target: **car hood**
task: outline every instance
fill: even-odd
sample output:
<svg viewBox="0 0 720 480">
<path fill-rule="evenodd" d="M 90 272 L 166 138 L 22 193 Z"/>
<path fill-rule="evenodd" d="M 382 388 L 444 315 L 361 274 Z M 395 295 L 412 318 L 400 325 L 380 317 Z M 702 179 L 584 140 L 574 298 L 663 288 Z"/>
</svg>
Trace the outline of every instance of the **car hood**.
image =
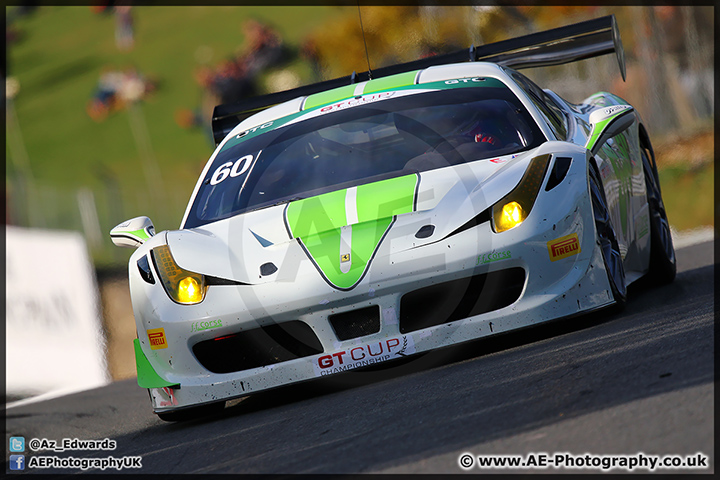
<svg viewBox="0 0 720 480">
<path fill-rule="evenodd" d="M 416 247 L 442 239 L 501 199 L 518 184 L 532 157 L 544 153 L 543 146 L 531 151 L 412 174 L 350 188 L 238 215 L 195 228 L 167 232 L 167 241 L 176 263 L 184 269 L 221 278 L 252 284 L 271 280 L 259 273 L 260 267 L 268 262 L 280 267 L 290 246 L 298 241 L 329 283 L 340 289 L 349 289 L 358 283 L 369 267 L 381 244 L 391 237 L 391 247 L 384 249 L 385 254 Z M 427 225 L 434 226 L 432 235 L 426 238 L 416 238 L 417 228 L 403 229 L 403 225 Z"/>
</svg>

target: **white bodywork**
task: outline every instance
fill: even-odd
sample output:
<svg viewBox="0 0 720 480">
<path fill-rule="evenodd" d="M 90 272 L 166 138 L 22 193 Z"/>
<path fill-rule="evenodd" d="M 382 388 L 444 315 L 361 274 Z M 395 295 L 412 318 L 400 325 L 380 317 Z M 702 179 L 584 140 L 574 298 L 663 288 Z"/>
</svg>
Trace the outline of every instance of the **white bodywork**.
<svg viewBox="0 0 720 480">
<path fill-rule="evenodd" d="M 130 258 L 129 280 L 141 351 L 161 378 L 181 388 L 150 388 L 154 411 L 161 412 L 234 397 L 487 336 L 611 305 L 614 301 L 596 237 L 587 174 L 591 154 L 583 145 L 588 135 L 573 123 L 569 141 L 556 141 L 540 111 L 508 77 L 502 69 L 492 64 L 471 63 L 431 68 L 418 73 L 416 83 L 487 75 L 504 81 L 522 101 L 549 140 L 531 151 L 421 172 L 416 211 L 398 216 L 379 247 L 366 276 L 350 291 L 337 290 L 325 282 L 296 239 L 289 235 L 283 220 L 284 205 L 265 208 L 190 229 L 161 232 L 144 242 Z M 526 282 L 517 301 L 498 310 L 402 334 L 399 327 L 400 298 L 424 286 L 514 267 L 523 268 Z M 298 319 L 310 327 L 323 346 L 320 354 L 247 370 L 218 374 L 203 368 L 191 350 L 196 343 L 258 327 Z M 542 188 L 527 219 L 516 228 L 495 234 L 488 221 L 456 234 L 451 233 L 502 198 L 519 182 L 532 158 L 545 154 L 573 158 L 561 185 L 548 191 Z M 154 247 L 167 243 L 177 264 L 184 269 L 246 284 L 242 285 L 210 285 L 204 300 L 197 305 L 181 305 L 172 301 L 159 283 L 151 284 L 141 278 L 136 263 Z M 649 234 L 639 237 L 634 228 L 637 218 L 647 217 L 642 169 L 632 177 L 641 183 L 631 197 L 631 228 L 622 235 L 629 284 L 648 269 Z M 340 342 L 327 316 L 371 305 L 380 306 L 380 332 Z M 269 109 L 240 123 L 226 139 L 279 117 L 299 111 L 303 98 Z M 548 248 L 556 240 L 577 235 L 579 251 L 563 258 L 552 258 Z M 167 348 L 151 349 L 146 330 L 162 328 L 167 339 Z M 434 225 L 434 232 L 427 238 L 416 238 L 416 232 L 425 225 Z M 617 191 L 605 188 L 611 208 L 618 208 Z M 260 275 L 260 267 L 271 261 L 278 269 L 270 275 Z M 610 175 L 601 155 L 597 156 L 602 175 Z M 214 327 L 197 331 L 197 321 Z M 205 176 L 223 141 L 200 177 Z M 363 83 L 356 87 L 362 95 Z M 156 279 L 156 267 L 150 262 Z"/>
</svg>

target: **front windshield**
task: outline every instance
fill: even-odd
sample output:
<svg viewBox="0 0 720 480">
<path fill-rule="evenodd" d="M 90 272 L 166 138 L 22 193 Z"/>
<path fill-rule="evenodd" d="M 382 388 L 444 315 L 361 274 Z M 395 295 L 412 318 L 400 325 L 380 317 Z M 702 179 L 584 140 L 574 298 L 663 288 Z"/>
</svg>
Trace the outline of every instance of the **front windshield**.
<svg viewBox="0 0 720 480">
<path fill-rule="evenodd" d="M 287 125 L 223 148 L 210 166 L 190 209 L 184 227 L 190 228 L 248 211 L 378 180 L 514 153 L 536 147 L 544 140 L 542 133 L 514 94 L 504 87 L 462 88 L 407 95 L 343 109 Z"/>
</svg>

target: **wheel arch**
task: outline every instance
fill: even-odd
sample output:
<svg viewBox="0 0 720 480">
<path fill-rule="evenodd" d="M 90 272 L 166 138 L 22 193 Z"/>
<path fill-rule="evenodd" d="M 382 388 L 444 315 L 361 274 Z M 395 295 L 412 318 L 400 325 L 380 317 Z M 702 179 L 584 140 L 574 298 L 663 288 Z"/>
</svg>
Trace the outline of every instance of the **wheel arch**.
<svg viewBox="0 0 720 480">
<path fill-rule="evenodd" d="M 655 153 L 646 128 L 643 123 L 639 123 L 638 128 L 638 133 L 640 145 L 640 149 L 647 149 L 650 154 L 651 165 L 654 171 L 655 176 L 657 177 L 657 167 Z"/>
</svg>

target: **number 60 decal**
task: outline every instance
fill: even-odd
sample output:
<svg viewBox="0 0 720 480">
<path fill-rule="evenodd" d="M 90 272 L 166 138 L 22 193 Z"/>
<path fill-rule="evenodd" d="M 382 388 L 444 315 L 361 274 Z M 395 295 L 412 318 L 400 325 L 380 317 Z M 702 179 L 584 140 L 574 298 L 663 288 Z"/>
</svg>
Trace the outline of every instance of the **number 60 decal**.
<svg viewBox="0 0 720 480">
<path fill-rule="evenodd" d="M 247 155 L 240 158 L 235 162 L 227 162 L 219 166 L 212 176 L 210 182 L 211 185 L 217 185 L 229 177 L 236 177 L 245 173 L 253 162 L 255 160 L 259 157 L 261 150 L 255 158 L 251 155 Z"/>
</svg>

